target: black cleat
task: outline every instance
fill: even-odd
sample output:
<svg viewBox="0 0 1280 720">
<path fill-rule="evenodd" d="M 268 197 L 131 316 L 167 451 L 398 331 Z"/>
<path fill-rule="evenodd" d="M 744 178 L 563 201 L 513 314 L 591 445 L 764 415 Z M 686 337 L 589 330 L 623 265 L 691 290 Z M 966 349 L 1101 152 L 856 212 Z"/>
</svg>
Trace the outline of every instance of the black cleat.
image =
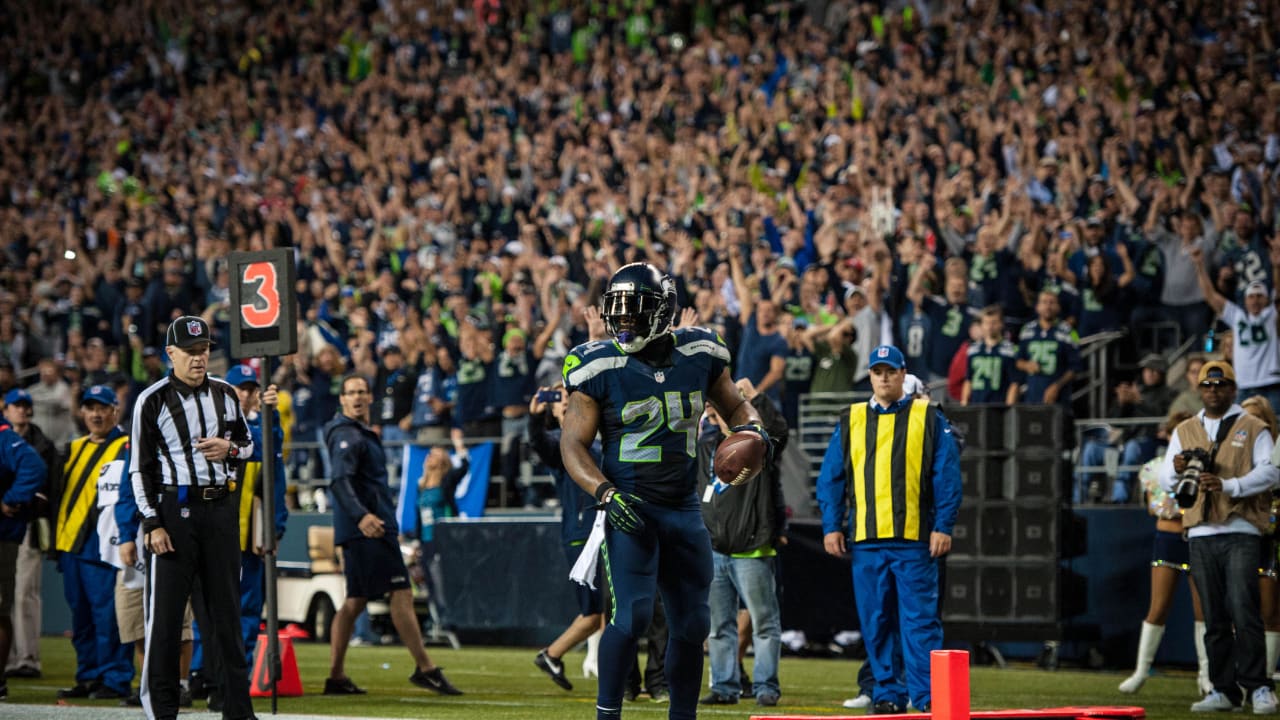
<svg viewBox="0 0 1280 720">
<path fill-rule="evenodd" d="M 116 700 L 128 698 L 128 693 L 119 691 L 108 686 L 102 685 L 91 692 L 88 698 L 96 700 Z"/>
<path fill-rule="evenodd" d="M 409 678 L 410 682 L 419 687 L 433 691 L 443 695 L 463 695 L 462 691 L 453 686 L 444 675 L 441 668 L 437 667 L 430 671 L 416 670 Z"/>
<path fill-rule="evenodd" d="M 205 700 L 209 698 L 210 687 L 206 684 L 202 675 L 199 671 L 191 673 L 189 681 L 189 693 L 194 700 Z"/>
<path fill-rule="evenodd" d="M 58 690 L 56 696 L 59 699 L 79 699 L 88 698 L 98 688 L 87 683 L 78 683 L 75 686 Z"/>
<path fill-rule="evenodd" d="M 193 706 L 193 699 L 189 689 L 180 687 L 179 690 L 179 699 L 178 703 L 180 707 L 189 708 Z"/>
<path fill-rule="evenodd" d="M 733 705 L 739 702 L 739 698 L 711 692 L 699 700 L 699 704 L 706 705 Z"/>
<path fill-rule="evenodd" d="M 535 665 L 549 676 L 558 686 L 567 691 L 571 691 L 573 689 L 570 681 L 568 681 L 564 673 L 564 665 L 560 660 L 554 659 L 549 655 L 546 648 L 539 652 L 534 661 Z"/>
<path fill-rule="evenodd" d="M 340 679 L 330 678 L 326 678 L 323 695 L 353 695 L 366 694 L 366 690 L 359 688 L 348 676 Z"/>
<path fill-rule="evenodd" d="M 29 666 L 21 666 L 9 670 L 4 673 L 4 678 L 33 679 L 38 679 L 42 678 L 42 673 L 39 669 Z"/>
<path fill-rule="evenodd" d="M 870 714 L 883 715 L 900 714 L 904 712 L 904 708 L 900 705 L 891 701 L 885 700 L 874 703 Z"/>
</svg>

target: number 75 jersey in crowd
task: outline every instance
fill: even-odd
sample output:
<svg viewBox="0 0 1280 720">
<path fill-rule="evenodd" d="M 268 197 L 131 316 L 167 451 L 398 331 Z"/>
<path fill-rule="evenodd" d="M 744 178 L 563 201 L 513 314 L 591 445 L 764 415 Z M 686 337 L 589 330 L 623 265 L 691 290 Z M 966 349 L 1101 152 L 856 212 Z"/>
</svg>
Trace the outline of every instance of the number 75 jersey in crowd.
<svg viewBox="0 0 1280 720">
<path fill-rule="evenodd" d="M 709 391 L 729 364 L 730 352 L 719 336 L 703 328 L 675 329 L 673 350 L 662 366 L 652 366 L 623 351 L 613 340 L 591 342 L 578 346 L 566 356 L 563 372 L 565 387 L 571 392 L 582 392 L 596 401 L 600 408 L 600 432 L 603 446 L 602 472 L 622 490 L 662 505 L 699 508 L 696 493 L 696 444 L 699 426 Z"/>
</svg>

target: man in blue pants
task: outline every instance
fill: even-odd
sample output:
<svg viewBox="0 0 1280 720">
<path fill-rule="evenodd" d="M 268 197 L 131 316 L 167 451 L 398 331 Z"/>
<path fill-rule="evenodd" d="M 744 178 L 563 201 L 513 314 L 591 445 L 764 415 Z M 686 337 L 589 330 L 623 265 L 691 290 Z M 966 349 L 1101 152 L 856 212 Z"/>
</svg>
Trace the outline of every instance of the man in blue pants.
<svg viewBox="0 0 1280 720">
<path fill-rule="evenodd" d="M 0 419 L 0 658 L 7 658 L 10 651 L 13 632 L 12 615 L 15 604 L 16 566 L 21 543 L 27 529 L 26 513 L 46 478 L 46 465 L 34 448 L 29 444 L 6 422 Z M 0 676 L 0 700 L 7 698 L 7 682 Z"/>
<path fill-rule="evenodd" d="M 840 556 L 846 553 L 846 532 L 852 535 L 852 574 L 858 613 L 875 683 L 872 699 L 875 714 L 901 713 L 909 700 L 922 713 L 931 709 L 930 652 L 942 647 L 942 628 L 938 610 L 938 559 L 950 551 L 952 531 L 962 496 L 957 446 L 948 421 L 924 399 L 914 399 L 904 394 L 905 362 L 901 351 L 891 345 L 873 349 L 869 364 L 874 398 L 852 405 L 833 433 L 818 479 L 817 496 L 823 517 L 824 547 L 829 554 Z M 905 689 L 893 667 L 894 630 L 901 639 L 906 678 Z M 896 593 L 896 608 L 884 605 Z"/>
<path fill-rule="evenodd" d="M 128 697 L 133 676 L 132 647 L 121 642 L 115 614 L 115 589 L 117 568 L 102 557 L 100 545 L 98 492 L 100 480 L 114 479 L 117 489 L 126 477 L 130 448 L 130 438 L 116 424 L 117 401 L 114 391 L 104 384 L 88 387 L 82 394 L 80 414 L 90 433 L 71 442 L 64 467 L 63 491 L 59 503 L 55 547 L 61 553 L 58 565 L 63 575 L 64 595 L 72 612 L 73 645 L 77 655 L 76 686 L 58 691 L 58 698 L 124 699 Z"/>
<path fill-rule="evenodd" d="M 709 596 L 712 568 L 710 537 L 702 519 L 696 488 L 696 439 L 705 401 L 710 400 L 735 431 L 752 430 L 768 441 L 759 416 L 734 385 L 728 371 L 730 353 L 718 335 L 699 328 L 671 329 L 677 301 L 674 281 L 651 264 L 633 263 L 616 271 L 603 294 L 603 316 L 612 340 L 582 344 L 566 356 L 563 373 L 570 403 L 562 426 L 561 451 L 565 468 L 574 481 L 600 504 L 608 522 L 603 526 L 605 575 L 613 592 L 614 612 L 601 639 L 596 719 L 619 719 L 627 675 L 638 637 L 646 631 L 652 617 L 655 595 L 660 592 L 667 615 L 669 632 L 665 668 L 670 694 L 669 719 L 695 718 L 704 660 L 702 647 L 710 628 Z M 597 463 L 590 450 L 598 431 L 602 438 L 602 462 Z"/>
<path fill-rule="evenodd" d="M 261 554 L 264 537 L 252 537 L 254 530 L 260 527 L 260 533 L 266 533 L 268 518 L 260 517 L 263 492 L 263 455 L 262 451 L 263 405 L 273 414 L 274 496 L 274 516 L 271 530 L 277 541 L 283 537 L 289 515 L 285 500 L 286 488 L 282 454 L 283 432 L 276 407 L 278 402 L 276 385 L 272 384 L 260 393 L 258 379 L 253 369 L 245 365 L 237 365 L 228 371 L 226 379 L 237 391 L 254 444 L 254 451 L 248 460 L 240 465 L 240 538 L 242 554 L 241 595 L 241 622 L 244 635 L 247 663 L 252 669 L 254 652 L 264 604 L 264 565 Z"/>
</svg>

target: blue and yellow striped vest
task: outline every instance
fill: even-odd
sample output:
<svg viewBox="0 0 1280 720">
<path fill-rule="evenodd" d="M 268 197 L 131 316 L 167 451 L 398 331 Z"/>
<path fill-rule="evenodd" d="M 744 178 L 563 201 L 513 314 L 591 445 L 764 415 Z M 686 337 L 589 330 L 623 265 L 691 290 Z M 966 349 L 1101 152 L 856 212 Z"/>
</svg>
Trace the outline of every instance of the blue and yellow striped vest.
<svg viewBox="0 0 1280 720">
<path fill-rule="evenodd" d="M 88 435 L 70 442 L 68 459 L 64 465 L 64 488 L 60 502 L 57 520 L 55 547 L 59 552 L 80 553 L 87 539 L 96 529 L 98 513 L 97 500 L 98 479 L 103 467 L 111 462 L 124 457 L 128 450 L 129 437 L 116 428 L 103 443 L 93 443 Z M 121 488 L 122 492 L 131 491 L 131 488 Z"/>
<path fill-rule="evenodd" d="M 846 446 L 853 541 L 899 540 L 920 541 L 929 539 L 929 509 L 932 505 L 932 483 L 928 478 L 932 468 L 934 442 L 933 435 L 936 430 L 928 399 L 915 399 L 892 412 L 882 413 L 874 412 L 866 401 L 852 405 L 845 420 L 844 435 Z"/>
</svg>

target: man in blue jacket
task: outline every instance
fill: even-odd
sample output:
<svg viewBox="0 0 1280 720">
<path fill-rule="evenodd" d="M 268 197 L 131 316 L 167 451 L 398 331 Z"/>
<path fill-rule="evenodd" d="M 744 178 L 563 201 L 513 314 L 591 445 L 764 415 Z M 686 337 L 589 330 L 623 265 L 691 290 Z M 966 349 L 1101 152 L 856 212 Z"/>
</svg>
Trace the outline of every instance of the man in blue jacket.
<svg viewBox="0 0 1280 720">
<path fill-rule="evenodd" d="M 260 516 L 264 489 L 263 470 L 263 405 L 273 416 L 273 485 L 274 514 L 272 531 L 277 540 L 283 537 L 289 515 L 285 500 L 286 486 L 282 455 L 283 433 L 277 409 L 277 387 L 273 384 L 260 393 L 257 375 L 250 366 L 236 365 L 228 371 L 225 380 L 235 387 L 254 443 L 253 452 L 247 461 L 241 463 L 239 492 L 241 563 L 241 622 L 245 645 L 247 665 L 251 668 L 264 604 L 264 564 L 262 558 L 264 538 L 254 536 L 255 530 L 265 533 L 268 519 Z"/>
<path fill-rule="evenodd" d="M 398 634 L 416 662 L 416 669 L 409 679 L 414 685 L 446 695 L 462 694 L 445 677 L 425 651 L 414 607 L 409 575 L 399 548 L 395 501 L 388 486 L 385 453 L 378 435 L 369 427 L 371 387 L 366 377 L 348 374 L 341 382 L 340 411 L 324 431 L 332 472 L 330 485 L 334 498 L 334 543 L 342 548 L 347 597 L 335 615 L 331 627 L 331 668 L 323 693 L 337 695 L 365 694 L 345 673 L 345 656 L 355 620 L 370 601 L 389 594 L 390 614 Z"/>
<path fill-rule="evenodd" d="M 938 610 L 938 558 L 948 553 L 961 498 L 958 449 L 948 421 L 923 398 L 915 399 L 904 394 L 905 360 L 899 348 L 885 345 L 872 350 L 869 363 L 873 394 L 871 401 L 855 403 L 838 424 L 825 454 L 817 485 L 817 496 L 822 513 L 825 550 L 840 557 L 846 553 L 846 533 L 852 536 L 852 572 L 858 615 L 876 684 L 872 696 L 875 714 L 902 713 L 908 698 L 920 712 L 930 711 L 930 652 L 942 648 L 942 628 Z M 906 688 L 892 659 L 895 634 L 901 637 L 905 667 Z M 886 607 L 884 599 L 896 596 L 896 607 Z"/>
<path fill-rule="evenodd" d="M 11 647 L 13 631 L 12 618 L 15 596 L 16 564 L 20 545 L 26 532 L 27 523 L 24 508 L 34 500 L 36 493 L 45 483 L 47 467 L 35 449 L 19 436 L 7 422 L 0 422 L 0 658 L 7 658 Z M 0 677 L 0 699 L 7 698 L 7 683 Z"/>
</svg>

